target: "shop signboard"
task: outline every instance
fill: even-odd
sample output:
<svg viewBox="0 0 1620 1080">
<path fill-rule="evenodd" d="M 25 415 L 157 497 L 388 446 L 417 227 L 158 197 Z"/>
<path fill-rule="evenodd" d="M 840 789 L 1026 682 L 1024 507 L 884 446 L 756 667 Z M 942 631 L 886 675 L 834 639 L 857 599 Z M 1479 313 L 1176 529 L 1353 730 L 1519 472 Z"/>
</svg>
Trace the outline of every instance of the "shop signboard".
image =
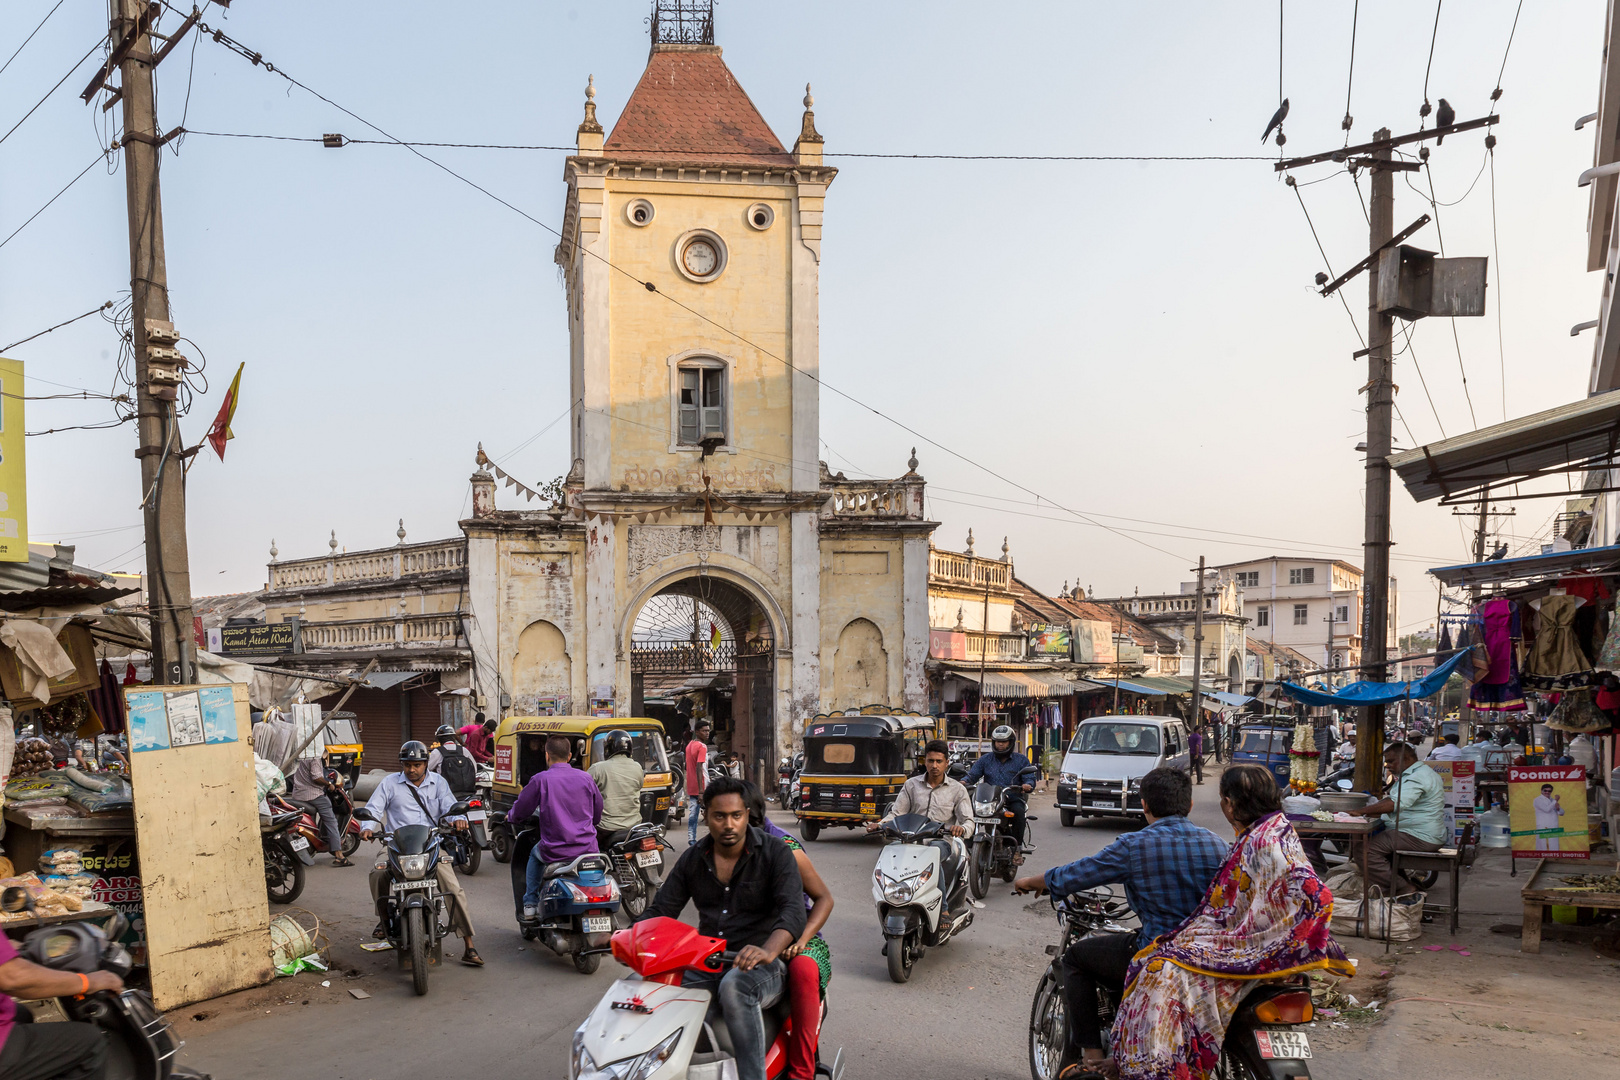
<svg viewBox="0 0 1620 1080">
<path fill-rule="evenodd" d="M 297 651 L 298 625 L 292 622 L 221 627 L 219 633 L 219 653 L 225 656 L 258 656 L 287 655 Z"/>
<path fill-rule="evenodd" d="M 497 744 L 494 751 L 494 769 L 493 782 L 499 784 L 513 782 L 513 746 L 509 744 Z"/>
<path fill-rule="evenodd" d="M 968 659 L 967 634 L 948 630 L 938 630 L 930 629 L 929 634 L 929 657 L 936 659 L 945 659 L 964 660 Z"/>
<path fill-rule="evenodd" d="M 1558 860 L 1588 860 L 1590 855 L 1586 800 L 1585 766 L 1510 766 L 1508 770 L 1509 819 L 1513 857 Z"/>
<path fill-rule="evenodd" d="M 1096 664 L 1113 664 L 1118 662 L 1113 623 L 1101 620 L 1074 620 L 1071 624 L 1071 639 L 1073 643 L 1073 658 L 1077 663 Z"/>
<path fill-rule="evenodd" d="M 0 450 L 0 562 L 27 562 L 29 558 L 27 525 L 23 363 L 18 361 L 0 358 Z"/>
<path fill-rule="evenodd" d="M 136 964 L 143 966 L 147 963 L 144 913 L 139 858 L 129 838 L 114 838 L 75 845 L 81 848 L 84 873 L 96 878 L 91 886 L 93 900 L 112 906 L 127 917 L 128 927 L 120 941 L 129 949 Z"/>
<path fill-rule="evenodd" d="M 1475 762 L 1466 760 L 1447 761 L 1430 761 L 1425 763 L 1438 774 L 1442 780 L 1445 800 L 1444 820 L 1448 833 L 1455 839 L 1459 838 L 1461 829 L 1475 814 L 1475 773 L 1477 766 Z"/>
<path fill-rule="evenodd" d="M 1045 655 L 1070 656 L 1072 649 L 1072 635 L 1069 627 L 1046 624 L 1034 624 L 1029 629 L 1031 653 Z"/>
</svg>

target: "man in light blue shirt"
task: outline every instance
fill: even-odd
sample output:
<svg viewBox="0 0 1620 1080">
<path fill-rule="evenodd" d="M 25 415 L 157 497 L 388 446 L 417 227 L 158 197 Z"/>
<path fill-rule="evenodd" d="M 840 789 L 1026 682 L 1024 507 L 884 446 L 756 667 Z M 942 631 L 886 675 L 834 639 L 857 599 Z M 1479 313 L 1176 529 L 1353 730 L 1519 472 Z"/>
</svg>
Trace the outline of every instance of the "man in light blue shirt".
<svg viewBox="0 0 1620 1080">
<path fill-rule="evenodd" d="M 402 771 L 385 776 L 365 804 L 374 820 L 366 822 L 361 837 L 369 841 L 378 830 L 393 832 L 406 825 L 424 825 L 435 827 L 448 818 L 457 830 L 468 828 L 465 816 L 449 816 L 456 800 L 443 776 L 427 771 L 428 750 L 422 742 L 413 740 L 404 744 L 400 752 Z M 474 947 L 474 935 L 467 898 L 449 863 L 448 854 L 442 854 L 435 872 L 439 885 L 449 902 L 452 930 L 464 938 L 466 949 L 461 962 L 470 966 L 482 967 L 484 962 Z M 378 905 L 388 877 L 386 852 L 382 852 L 370 876 L 370 887 L 374 905 Z M 373 935 L 380 940 L 387 935 L 381 919 Z"/>
<path fill-rule="evenodd" d="M 1370 804 L 1358 813 L 1368 817 L 1379 816 L 1385 828 L 1368 840 L 1367 871 L 1369 886 L 1377 886 L 1390 895 L 1392 873 L 1391 858 L 1393 851 L 1435 852 L 1449 839 L 1444 822 L 1444 790 L 1442 781 L 1437 773 L 1419 760 L 1413 748 L 1405 742 L 1394 742 L 1387 747 L 1384 754 L 1386 773 L 1395 778 L 1385 798 Z M 1395 884 L 1395 895 L 1414 890 L 1412 885 L 1403 880 Z"/>
</svg>

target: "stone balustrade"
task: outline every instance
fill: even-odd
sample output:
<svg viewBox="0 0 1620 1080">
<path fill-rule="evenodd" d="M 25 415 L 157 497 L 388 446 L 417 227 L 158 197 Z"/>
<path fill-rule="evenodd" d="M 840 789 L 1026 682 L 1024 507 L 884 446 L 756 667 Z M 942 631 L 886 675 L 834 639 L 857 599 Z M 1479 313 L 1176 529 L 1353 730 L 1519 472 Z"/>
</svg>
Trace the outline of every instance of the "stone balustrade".
<svg viewBox="0 0 1620 1080">
<path fill-rule="evenodd" d="M 934 550 L 930 552 L 929 584 L 983 590 L 988 585 L 991 591 L 1010 592 L 1013 565 L 1007 562 L 959 553 Z"/>
<path fill-rule="evenodd" d="M 380 583 L 445 572 L 464 571 L 466 566 L 466 541 L 458 538 L 411 545 L 271 563 L 268 568 L 268 588 L 270 592 L 303 590 L 333 586 Z"/>
<path fill-rule="evenodd" d="M 306 652 L 328 650 L 380 649 L 409 646 L 457 647 L 461 642 L 461 617 L 457 612 L 418 615 L 401 615 L 385 618 L 304 622 L 302 626 L 303 645 Z"/>
<path fill-rule="evenodd" d="M 827 516 L 844 518 L 922 520 L 922 481 L 895 480 L 891 481 L 840 481 L 824 482 L 822 487 L 829 500 L 824 511 Z"/>
</svg>

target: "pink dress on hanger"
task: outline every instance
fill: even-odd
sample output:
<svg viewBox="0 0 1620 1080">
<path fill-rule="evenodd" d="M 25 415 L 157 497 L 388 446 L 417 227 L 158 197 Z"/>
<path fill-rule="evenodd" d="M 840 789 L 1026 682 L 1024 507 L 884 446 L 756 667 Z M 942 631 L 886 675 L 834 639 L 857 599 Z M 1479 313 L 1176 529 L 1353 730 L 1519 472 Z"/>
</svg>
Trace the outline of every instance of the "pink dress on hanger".
<svg viewBox="0 0 1620 1080">
<path fill-rule="evenodd" d="M 1470 706 L 1479 711 L 1517 712 L 1526 710 L 1514 648 L 1514 640 L 1520 636 L 1518 605 L 1501 597 L 1484 602 L 1476 610 L 1483 624 L 1482 636 L 1488 659 L 1488 669 L 1470 690 Z"/>
</svg>

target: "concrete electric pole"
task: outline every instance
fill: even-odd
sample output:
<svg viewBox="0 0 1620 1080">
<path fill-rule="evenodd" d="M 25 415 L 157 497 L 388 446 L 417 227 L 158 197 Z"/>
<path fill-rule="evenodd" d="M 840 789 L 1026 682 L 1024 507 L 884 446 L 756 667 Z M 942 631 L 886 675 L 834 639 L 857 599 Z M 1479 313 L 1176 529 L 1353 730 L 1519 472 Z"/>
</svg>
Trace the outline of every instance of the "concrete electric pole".
<svg viewBox="0 0 1620 1080">
<path fill-rule="evenodd" d="M 153 70 L 181 34 L 174 34 L 161 53 L 154 57 L 150 25 L 155 7 L 140 0 L 110 0 L 110 41 L 114 50 L 103 78 L 115 62 L 122 78 L 123 131 L 121 140 L 125 166 L 131 272 L 130 344 L 134 354 L 138 433 L 147 560 L 148 601 L 152 619 L 152 666 L 154 683 L 175 684 L 195 682 L 195 650 L 186 527 L 184 448 L 176 414 L 176 400 L 186 361 L 175 349 L 178 339 L 170 320 L 159 183 L 162 145 L 156 118 Z"/>
</svg>

